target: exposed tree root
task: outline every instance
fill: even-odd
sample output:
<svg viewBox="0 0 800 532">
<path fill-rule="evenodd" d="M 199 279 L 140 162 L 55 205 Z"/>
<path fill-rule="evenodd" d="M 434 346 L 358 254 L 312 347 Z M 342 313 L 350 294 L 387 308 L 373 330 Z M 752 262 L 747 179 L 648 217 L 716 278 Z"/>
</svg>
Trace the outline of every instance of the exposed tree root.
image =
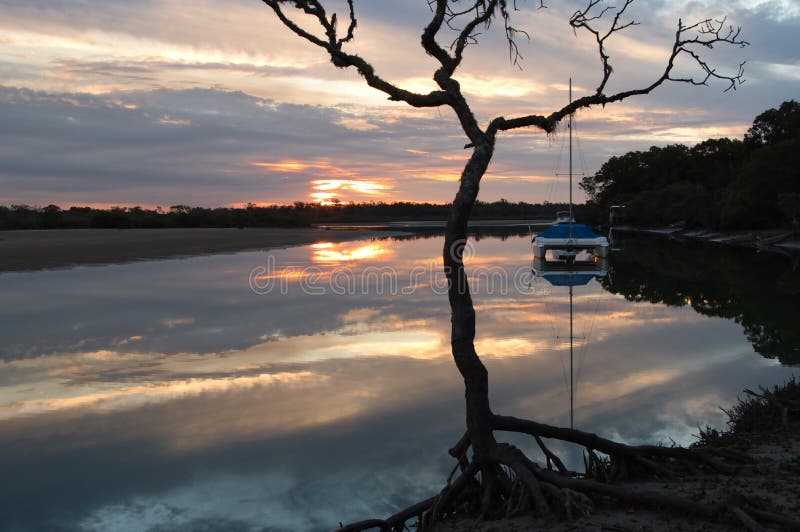
<svg viewBox="0 0 800 532">
<path fill-rule="evenodd" d="M 537 437 L 543 437 L 556 439 L 581 445 L 593 451 L 599 451 L 619 460 L 627 460 L 626 466 L 637 461 L 642 464 L 641 457 L 659 457 L 701 463 L 721 473 L 730 474 L 736 473 L 742 466 L 733 466 L 722 462 L 703 448 L 689 449 L 677 446 L 671 447 L 650 445 L 630 446 L 599 437 L 595 434 L 574 429 L 557 427 L 510 416 L 500 416 L 494 415 L 493 429 L 527 434 Z"/>
<path fill-rule="evenodd" d="M 611 500 L 630 507 L 642 507 L 657 511 L 694 515 L 704 519 L 748 530 L 764 530 L 765 525 L 800 531 L 800 519 L 766 510 L 759 501 L 752 501 L 740 494 L 733 494 L 725 500 L 705 502 L 662 492 L 648 491 L 625 485 L 624 480 L 657 478 L 666 479 L 689 474 L 732 475 L 754 471 L 754 459 L 746 453 L 725 447 L 699 446 L 689 448 L 648 445 L 630 446 L 578 430 L 556 427 L 514 417 L 493 415 L 492 429 L 530 435 L 535 439 L 546 460 L 545 465 L 539 465 L 514 446 L 504 443 L 493 444 L 479 461 L 474 452 L 470 458 L 470 439 L 467 433 L 449 451 L 457 462 L 446 486 L 435 496 L 414 505 L 384 520 L 369 520 L 351 524 L 341 529 L 352 532 L 376 528 L 382 531 L 428 530 L 438 522 L 457 514 L 473 515 L 479 521 L 530 514 L 547 523 L 590 516 L 597 502 Z M 543 438 L 556 439 L 585 447 L 586 472 L 580 474 L 569 470 L 558 456 L 544 443 Z"/>
<path fill-rule="evenodd" d="M 384 520 L 380 519 L 370 519 L 350 524 L 346 526 L 340 527 L 340 531 L 356 532 L 373 528 L 377 528 L 383 531 L 402 531 L 405 527 L 406 522 L 416 517 L 421 522 L 423 514 L 437 501 L 438 496 L 434 496 L 419 502 L 399 512 Z"/>
</svg>

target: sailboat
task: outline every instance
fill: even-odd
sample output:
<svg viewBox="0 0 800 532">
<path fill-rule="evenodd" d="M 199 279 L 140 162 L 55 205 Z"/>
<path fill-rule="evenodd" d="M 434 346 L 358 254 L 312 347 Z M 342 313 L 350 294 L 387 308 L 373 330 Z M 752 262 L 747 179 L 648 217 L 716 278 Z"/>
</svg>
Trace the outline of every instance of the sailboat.
<svg viewBox="0 0 800 532">
<path fill-rule="evenodd" d="M 570 264 L 582 259 L 593 261 L 599 258 L 607 257 L 609 249 L 608 239 L 604 236 L 595 234 L 589 226 L 575 223 L 573 215 L 572 181 L 573 177 L 573 155 L 572 151 L 573 129 L 573 114 L 569 115 L 569 211 L 561 211 L 557 213 L 556 219 L 548 229 L 532 237 L 533 252 L 535 260 L 560 262 Z M 569 101 L 572 102 L 572 81 L 570 77 L 569 88 Z"/>
</svg>

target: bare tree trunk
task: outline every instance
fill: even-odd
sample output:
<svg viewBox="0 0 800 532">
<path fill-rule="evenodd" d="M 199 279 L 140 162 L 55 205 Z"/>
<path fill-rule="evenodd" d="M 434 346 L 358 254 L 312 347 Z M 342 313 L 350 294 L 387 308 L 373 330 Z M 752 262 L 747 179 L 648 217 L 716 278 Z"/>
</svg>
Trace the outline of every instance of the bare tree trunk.
<svg viewBox="0 0 800 532">
<path fill-rule="evenodd" d="M 475 327 L 475 313 L 463 261 L 463 250 L 467 240 L 467 228 L 469 219 L 478 194 L 480 181 L 487 169 L 494 150 L 493 139 L 487 138 L 484 142 L 474 147 L 473 152 L 462 173 L 459 189 L 451 207 L 445 233 L 443 256 L 445 274 L 448 280 L 448 293 L 451 310 L 451 345 L 454 361 L 465 382 L 467 431 L 476 457 L 479 461 L 487 454 L 495 442 L 492 432 L 492 413 L 490 409 L 488 393 L 488 372 L 474 349 Z"/>
<path fill-rule="evenodd" d="M 577 110 L 647 94 L 669 80 L 703 86 L 711 79 L 725 80 L 733 90 L 742 82 L 743 62 L 732 76 L 721 74 L 701 58 L 696 50 L 723 43 L 739 46 L 748 44 L 739 38 L 740 29 L 726 26 L 725 20 L 709 19 L 685 26 L 679 19 L 674 42 L 663 72 L 649 85 L 606 95 L 605 89 L 613 70 L 605 42 L 613 35 L 637 24 L 620 18 L 634 0 L 624 0 L 619 7 L 602 6 L 600 0 L 588 0 L 585 8 L 574 13 L 568 22 L 573 29 L 589 32 L 595 39 L 604 74 L 596 90 L 547 115 L 531 114 L 507 118 L 499 116 L 489 121 L 484 131 L 477 122 L 454 76 L 469 45 L 475 44 L 482 29 L 488 29 L 493 20 L 501 20 L 514 64 L 521 58 L 514 37 L 528 34 L 509 23 L 517 4 L 501 0 L 476 0 L 463 5 L 456 0 L 429 0 L 432 16 L 421 37 L 422 48 L 440 64 L 432 78 L 440 88 L 426 93 L 411 92 L 379 76 L 368 61 L 343 49 L 353 39 L 357 23 L 353 0 L 347 0 L 348 21 L 343 32 L 335 14 L 327 15 L 323 0 L 263 0 L 291 32 L 328 53 L 336 68 L 354 67 L 368 85 L 384 93 L 392 101 L 401 101 L 418 108 L 449 107 L 454 111 L 473 151 L 463 171 L 446 226 L 443 257 L 451 315 L 451 345 L 453 358 L 465 384 L 467 433 L 451 451 L 462 472 L 436 496 L 416 504 L 384 520 L 366 520 L 343 528 L 352 532 L 372 527 L 400 530 L 410 518 L 418 517 L 420 530 L 467 505 L 479 506 L 481 518 L 515 513 L 531 507 L 539 517 L 552 518 L 554 508 L 564 516 L 585 515 L 592 502 L 576 492 L 611 494 L 621 500 L 661 506 L 671 502 L 643 494 L 610 490 L 604 485 L 574 477 L 561 463 L 558 474 L 543 470 L 515 447 L 494 441 L 493 429 L 531 434 L 545 450 L 541 437 L 554 437 L 609 451 L 609 461 L 625 460 L 664 473 L 666 464 L 653 462 L 658 458 L 675 461 L 681 458 L 715 466 L 715 470 L 727 469 L 698 450 L 681 450 L 650 446 L 634 448 L 573 430 L 555 428 L 525 420 L 493 415 L 489 401 L 488 372 L 475 351 L 476 317 L 463 261 L 469 219 L 478 195 L 480 182 L 493 156 L 496 133 L 532 126 L 551 134 L 561 120 Z M 701 70 L 695 77 L 678 77 L 672 72 L 677 58 L 685 56 Z M 436 40 L 441 27 L 462 28 L 448 50 Z M 316 32 L 288 17 L 285 6 L 315 22 Z M 607 12 L 610 23 L 601 30 L 597 25 Z M 672 502 L 673 508 L 687 509 L 687 501 Z M 795 527 L 795 521 L 777 521 L 774 516 L 763 518 Z M 477 472 L 481 471 L 480 490 L 473 489 Z M 554 454 L 545 449 L 549 462 L 561 462 Z M 751 524 L 749 516 L 740 512 L 740 521 Z M 464 454 L 470 445 L 474 452 L 471 460 Z M 706 513 L 717 511 L 704 506 L 698 509 Z M 502 466 L 508 466 L 514 473 L 508 476 Z"/>
</svg>

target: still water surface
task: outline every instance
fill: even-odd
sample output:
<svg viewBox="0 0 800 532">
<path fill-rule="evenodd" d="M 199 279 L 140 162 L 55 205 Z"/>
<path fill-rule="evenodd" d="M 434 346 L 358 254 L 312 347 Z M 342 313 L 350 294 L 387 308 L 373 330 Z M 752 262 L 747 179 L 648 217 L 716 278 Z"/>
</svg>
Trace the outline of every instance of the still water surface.
<svg viewBox="0 0 800 532">
<path fill-rule="evenodd" d="M 387 513 L 438 491 L 453 463 L 445 452 L 463 433 L 463 385 L 449 355 L 449 313 L 440 266 L 441 238 L 409 238 L 325 244 L 278 250 L 0 275 L 0 530 L 330 530 L 343 522 Z M 574 288 L 574 426 L 628 442 L 690 443 L 699 425 L 725 426 L 720 406 L 731 405 L 743 388 L 783 382 L 800 360 L 800 274 L 786 258 L 649 239 L 628 239 L 610 258 L 610 276 Z M 489 370 L 493 410 L 562 426 L 569 424 L 569 290 L 530 277 L 529 237 L 481 237 L 468 252 L 478 318 L 477 348 Z M 575 468 L 580 462 L 578 449 L 560 449 Z M 513 440 L 534 454 L 529 440 Z"/>
</svg>

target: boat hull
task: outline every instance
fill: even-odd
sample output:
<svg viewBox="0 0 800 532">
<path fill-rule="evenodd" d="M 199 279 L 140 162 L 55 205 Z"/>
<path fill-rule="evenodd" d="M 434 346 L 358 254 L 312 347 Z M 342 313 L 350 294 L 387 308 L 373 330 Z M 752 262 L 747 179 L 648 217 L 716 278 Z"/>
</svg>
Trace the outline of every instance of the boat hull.
<svg viewBox="0 0 800 532">
<path fill-rule="evenodd" d="M 534 256 L 543 260 L 549 250 L 553 256 L 563 258 L 555 260 L 569 260 L 574 258 L 579 251 L 589 251 L 594 257 L 607 258 L 609 251 L 609 243 L 606 237 L 594 233 L 588 226 L 581 224 L 558 224 L 533 237 L 532 244 Z"/>
</svg>

